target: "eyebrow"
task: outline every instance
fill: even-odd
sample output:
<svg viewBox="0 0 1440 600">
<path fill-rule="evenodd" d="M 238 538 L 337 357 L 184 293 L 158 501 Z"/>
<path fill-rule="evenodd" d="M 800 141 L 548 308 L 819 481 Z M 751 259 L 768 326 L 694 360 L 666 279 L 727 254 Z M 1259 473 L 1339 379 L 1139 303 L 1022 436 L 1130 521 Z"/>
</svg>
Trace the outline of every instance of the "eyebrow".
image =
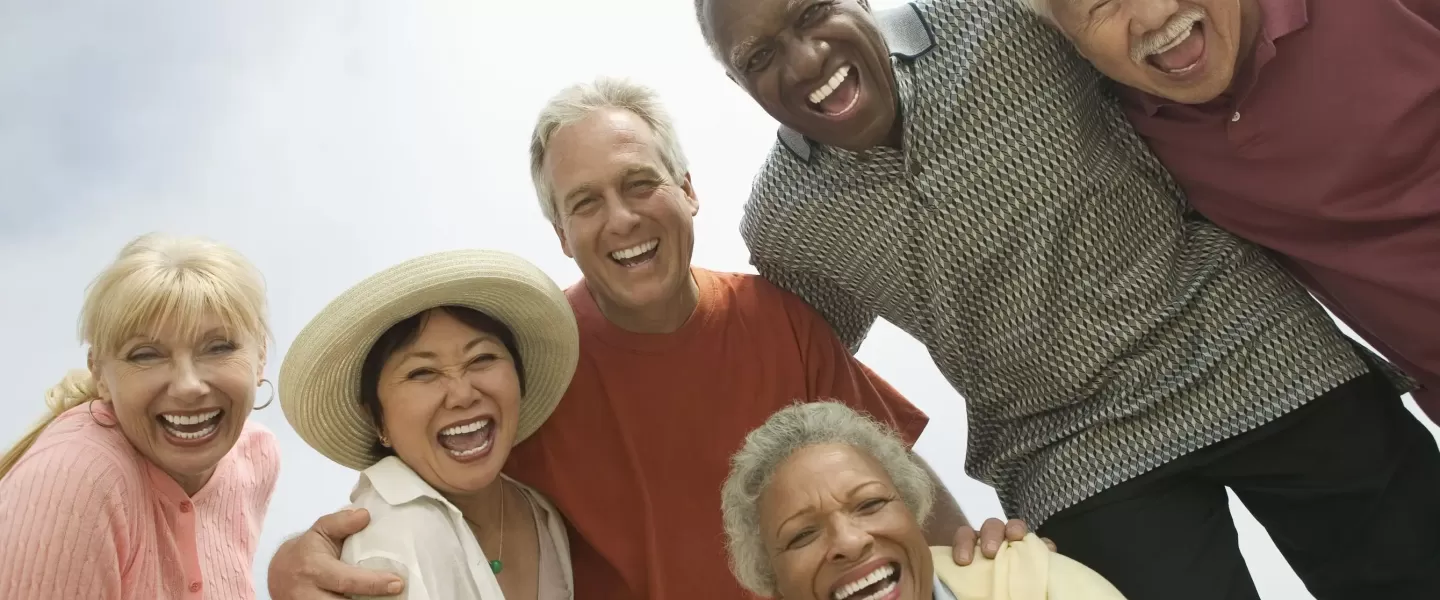
<svg viewBox="0 0 1440 600">
<path fill-rule="evenodd" d="M 751 36 L 742 40 L 733 47 L 730 54 L 730 63 L 733 68 L 742 68 L 744 57 L 762 40 L 756 36 Z"/>
<path fill-rule="evenodd" d="M 735 68 L 743 68 L 742 61 L 750 51 L 767 37 L 773 37 L 772 33 L 770 36 L 750 36 L 735 44 L 729 55 L 731 66 Z M 785 28 L 792 27 L 796 10 L 810 2 L 810 0 L 787 0 L 783 11 L 785 19 Z"/>
<path fill-rule="evenodd" d="M 781 531 L 789 522 L 801 517 L 815 512 L 813 506 L 808 506 L 790 515 L 776 526 L 775 535 L 776 538 L 781 538 Z M 883 482 L 876 480 L 869 480 L 855 486 L 847 492 L 845 497 L 847 501 L 854 498 L 858 492 L 868 487 L 875 486 L 883 486 Z"/>
<path fill-rule="evenodd" d="M 660 172 L 652 166 L 637 166 L 626 167 L 621 173 L 619 179 L 623 180 L 628 179 L 636 175 L 642 175 L 659 176 Z M 571 200 L 577 196 L 584 195 L 594 191 L 598 187 L 593 183 L 584 183 L 574 188 L 564 196 L 562 202 L 567 207 Z"/>
<path fill-rule="evenodd" d="M 396 362 L 397 366 L 402 365 L 407 361 L 416 358 L 434 359 L 438 357 L 436 353 L 428 351 L 408 351 L 402 355 L 399 362 Z M 462 350 L 468 352 L 478 345 L 484 342 L 494 340 L 493 336 L 483 333 L 466 344 Z"/>
</svg>

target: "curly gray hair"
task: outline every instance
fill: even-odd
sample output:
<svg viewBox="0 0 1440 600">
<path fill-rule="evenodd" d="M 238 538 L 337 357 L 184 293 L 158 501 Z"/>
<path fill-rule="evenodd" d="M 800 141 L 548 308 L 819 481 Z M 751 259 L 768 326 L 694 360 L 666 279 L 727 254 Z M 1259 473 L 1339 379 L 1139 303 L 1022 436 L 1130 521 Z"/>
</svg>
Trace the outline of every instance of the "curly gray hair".
<svg viewBox="0 0 1440 600">
<path fill-rule="evenodd" d="M 844 444 L 866 453 L 877 460 L 893 481 L 900 496 L 921 524 L 928 518 L 933 501 L 934 483 L 926 468 L 892 429 L 836 401 L 827 400 L 792 405 L 774 414 L 762 425 L 747 435 L 742 448 L 732 456 L 730 473 L 722 488 L 722 513 L 732 571 L 741 585 L 753 593 L 766 597 L 776 597 L 776 580 L 760 531 L 758 501 L 778 467 L 798 450 L 820 444 Z"/>
</svg>

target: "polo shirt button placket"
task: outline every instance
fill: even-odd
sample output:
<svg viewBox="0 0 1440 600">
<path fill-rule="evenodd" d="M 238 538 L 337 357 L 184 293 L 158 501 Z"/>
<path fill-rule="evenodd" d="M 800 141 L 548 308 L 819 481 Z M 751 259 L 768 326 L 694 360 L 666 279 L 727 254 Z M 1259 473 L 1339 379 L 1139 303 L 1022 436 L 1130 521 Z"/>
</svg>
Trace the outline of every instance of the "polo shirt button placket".
<svg viewBox="0 0 1440 600">
<path fill-rule="evenodd" d="M 189 592 L 198 594 L 202 588 L 202 583 L 199 581 L 193 581 L 189 586 Z"/>
<path fill-rule="evenodd" d="M 188 513 L 192 511 L 193 506 L 190 501 L 182 501 L 179 505 L 179 510 L 183 513 Z"/>
</svg>

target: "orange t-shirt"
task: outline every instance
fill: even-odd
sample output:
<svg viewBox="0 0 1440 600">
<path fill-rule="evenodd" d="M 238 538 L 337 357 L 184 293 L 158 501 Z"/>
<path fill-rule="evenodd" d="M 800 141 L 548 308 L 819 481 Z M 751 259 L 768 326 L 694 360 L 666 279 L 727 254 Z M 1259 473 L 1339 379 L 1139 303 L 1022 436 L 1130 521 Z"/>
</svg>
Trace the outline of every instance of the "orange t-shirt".
<svg viewBox="0 0 1440 600">
<path fill-rule="evenodd" d="M 602 316 L 583 280 L 566 291 L 579 322 L 581 358 L 567 395 L 541 430 L 513 450 L 505 470 L 513 477 L 545 493 L 569 522 L 576 597 L 588 600 L 627 599 L 735 599 L 748 597 L 728 569 L 720 509 L 720 488 L 728 473 L 730 456 L 739 448 L 745 435 L 781 408 L 797 400 L 836 398 L 893 426 L 913 445 L 929 418 L 849 354 L 820 315 L 800 299 L 757 276 L 711 272 L 693 268 L 700 294 L 697 308 L 685 325 L 673 334 L 635 334 L 616 327 Z"/>
</svg>

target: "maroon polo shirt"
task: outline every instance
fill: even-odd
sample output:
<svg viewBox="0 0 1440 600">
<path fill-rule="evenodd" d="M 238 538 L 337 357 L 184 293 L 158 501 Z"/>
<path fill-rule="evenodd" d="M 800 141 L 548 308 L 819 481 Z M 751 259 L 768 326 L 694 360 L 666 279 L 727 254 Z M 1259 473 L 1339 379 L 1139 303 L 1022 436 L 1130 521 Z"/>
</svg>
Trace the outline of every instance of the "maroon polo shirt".
<svg viewBox="0 0 1440 600">
<path fill-rule="evenodd" d="M 1183 187 L 1195 208 L 1218 225 L 1279 253 L 1289 270 L 1355 331 L 1422 384 L 1414 396 L 1432 419 L 1440 423 L 1440 0 L 1258 0 L 1264 17 L 1253 55 L 1240 68 L 1230 92 L 1205 105 L 1180 105 L 1128 88 L 1120 93 L 1131 122 Z"/>
</svg>

